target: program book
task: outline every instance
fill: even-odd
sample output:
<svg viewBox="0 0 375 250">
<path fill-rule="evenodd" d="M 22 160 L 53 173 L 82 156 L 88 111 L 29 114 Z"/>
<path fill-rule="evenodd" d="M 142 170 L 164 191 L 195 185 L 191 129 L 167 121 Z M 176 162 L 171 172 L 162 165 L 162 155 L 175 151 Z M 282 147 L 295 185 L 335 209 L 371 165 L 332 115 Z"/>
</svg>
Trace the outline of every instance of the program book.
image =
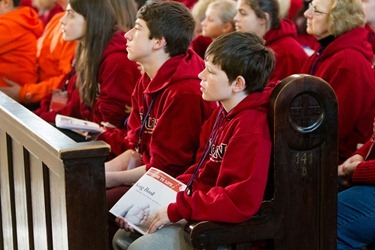
<svg viewBox="0 0 375 250">
<path fill-rule="evenodd" d="M 103 132 L 103 128 L 99 126 L 100 125 L 94 122 L 84 120 L 71 117 L 58 114 L 57 114 L 55 118 L 55 123 L 58 128 L 68 129 L 75 130 L 84 131 L 88 132 L 95 133 Z"/>
<path fill-rule="evenodd" d="M 176 196 L 177 192 L 185 190 L 186 185 L 160 170 L 155 168 L 150 168 L 120 199 L 110 210 L 111 213 L 116 216 L 121 216 L 125 218 L 130 226 L 142 234 L 146 234 L 152 220 L 159 208 L 167 206 L 176 201 Z"/>
</svg>

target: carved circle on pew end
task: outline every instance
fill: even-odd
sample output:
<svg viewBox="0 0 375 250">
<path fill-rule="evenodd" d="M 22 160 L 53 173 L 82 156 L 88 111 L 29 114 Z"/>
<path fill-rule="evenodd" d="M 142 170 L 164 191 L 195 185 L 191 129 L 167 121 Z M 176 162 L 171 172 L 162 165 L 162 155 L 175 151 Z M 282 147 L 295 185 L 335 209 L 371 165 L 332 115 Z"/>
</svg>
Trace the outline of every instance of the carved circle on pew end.
<svg viewBox="0 0 375 250">
<path fill-rule="evenodd" d="M 293 148 L 304 147 L 306 150 L 317 147 L 324 141 L 326 136 L 322 128 L 325 123 L 329 123 L 332 118 L 326 116 L 327 111 L 331 109 L 329 100 L 335 97 L 334 91 L 327 82 L 320 78 L 305 74 L 296 74 L 286 78 L 278 85 L 271 98 L 276 102 L 288 99 L 293 101 L 289 102 L 285 102 L 285 104 L 278 107 L 278 110 L 273 110 L 277 117 L 279 126 L 284 126 L 290 135 L 287 136 L 288 144 Z M 283 90 L 283 95 L 279 96 L 280 90 Z M 320 84 L 308 84 L 312 82 L 317 82 Z M 287 127 L 294 128 L 288 131 Z"/>
</svg>

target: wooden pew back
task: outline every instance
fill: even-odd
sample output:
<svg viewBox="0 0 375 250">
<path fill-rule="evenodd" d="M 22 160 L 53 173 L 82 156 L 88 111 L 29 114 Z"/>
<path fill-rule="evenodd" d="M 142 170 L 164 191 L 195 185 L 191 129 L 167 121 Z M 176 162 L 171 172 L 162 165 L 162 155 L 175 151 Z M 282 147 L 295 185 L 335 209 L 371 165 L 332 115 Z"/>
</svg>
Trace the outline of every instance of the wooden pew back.
<svg viewBox="0 0 375 250">
<path fill-rule="evenodd" d="M 238 224 L 221 223 L 204 221 L 191 223 L 186 229 L 189 234 L 193 245 L 195 249 L 216 249 L 218 245 L 230 244 L 238 249 L 248 249 L 251 242 L 258 240 L 267 240 L 267 249 L 317 249 L 332 250 L 336 249 L 337 168 L 338 162 L 337 137 L 337 103 L 335 94 L 329 84 L 319 78 L 307 75 L 292 75 L 281 82 L 273 91 L 270 106 L 270 125 L 273 143 L 273 150 L 267 187 L 267 194 L 258 213 L 251 220 Z"/>
<path fill-rule="evenodd" d="M 19 104 L 0 92 L 0 198 L 1 208 L 0 215 L 0 250 L 35 249 L 39 250 L 50 249 L 73 250 L 92 249 L 102 250 L 108 249 L 107 228 L 107 211 L 105 200 L 105 188 L 104 163 L 110 149 L 105 142 L 93 142 L 77 143 L 72 140 Z"/>
</svg>

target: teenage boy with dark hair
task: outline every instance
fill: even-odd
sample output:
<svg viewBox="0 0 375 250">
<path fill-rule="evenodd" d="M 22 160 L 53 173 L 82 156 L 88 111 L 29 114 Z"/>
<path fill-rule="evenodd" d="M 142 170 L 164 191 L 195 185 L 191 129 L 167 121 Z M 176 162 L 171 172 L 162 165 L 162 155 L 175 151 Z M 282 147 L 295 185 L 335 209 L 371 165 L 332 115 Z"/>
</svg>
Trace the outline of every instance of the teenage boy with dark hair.
<svg viewBox="0 0 375 250">
<path fill-rule="evenodd" d="M 141 64 L 145 73 L 141 77 L 137 83 L 132 96 L 132 110 L 127 123 L 128 132 L 123 142 L 123 147 L 127 150 L 115 158 L 105 164 L 106 178 L 107 193 L 107 203 L 109 210 L 119 198 L 151 167 L 158 168 L 174 177 L 181 174 L 191 165 L 195 162 L 196 154 L 199 144 L 199 135 L 202 124 L 209 116 L 217 105 L 213 102 L 205 102 L 201 97 L 198 74 L 204 69 L 204 63 L 200 57 L 188 49 L 193 36 L 195 24 L 189 10 L 183 4 L 176 2 L 160 2 L 144 5 L 138 12 L 135 27 L 126 33 L 128 58 Z"/>
<path fill-rule="evenodd" d="M 271 142 L 267 117 L 269 98 L 273 88 L 273 84 L 266 85 L 274 66 L 274 53 L 264 46 L 263 40 L 254 34 L 248 33 L 235 32 L 230 34 L 220 36 L 210 45 L 205 55 L 205 68 L 199 75 L 203 100 L 211 101 L 219 101 L 222 105 L 217 108 L 203 126 L 200 138 L 200 160 L 177 178 L 188 186 L 186 190 L 177 193 L 176 201 L 159 210 L 155 217 L 151 219 L 149 233 L 142 236 L 136 234 L 121 216 L 116 219 L 120 226 L 130 232 L 119 230 L 113 240 L 113 248 L 118 249 L 193 249 L 184 236 L 184 222 L 192 220 L 205 220 L 238 223 L 247 220 L 257 212 L 261 204 L 266 184 L 271 151 Z"/>
</svg>

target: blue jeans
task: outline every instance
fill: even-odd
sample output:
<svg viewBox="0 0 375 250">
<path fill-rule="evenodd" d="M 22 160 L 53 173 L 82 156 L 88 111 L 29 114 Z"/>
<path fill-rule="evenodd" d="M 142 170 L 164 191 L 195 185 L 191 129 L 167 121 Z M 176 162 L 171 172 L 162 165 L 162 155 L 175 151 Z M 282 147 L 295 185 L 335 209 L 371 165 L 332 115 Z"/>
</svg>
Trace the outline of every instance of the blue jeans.
<svg viewBox="0 0 375 250">
<path fill-rule="evenodd" d="M 347 250 L 360 249 L 370 243 L 375 242 L 375 186 L 354 186 L 346 190 L 339 193 L 338 194 L 337 239 L 337 250 Z"/>
</svg>

